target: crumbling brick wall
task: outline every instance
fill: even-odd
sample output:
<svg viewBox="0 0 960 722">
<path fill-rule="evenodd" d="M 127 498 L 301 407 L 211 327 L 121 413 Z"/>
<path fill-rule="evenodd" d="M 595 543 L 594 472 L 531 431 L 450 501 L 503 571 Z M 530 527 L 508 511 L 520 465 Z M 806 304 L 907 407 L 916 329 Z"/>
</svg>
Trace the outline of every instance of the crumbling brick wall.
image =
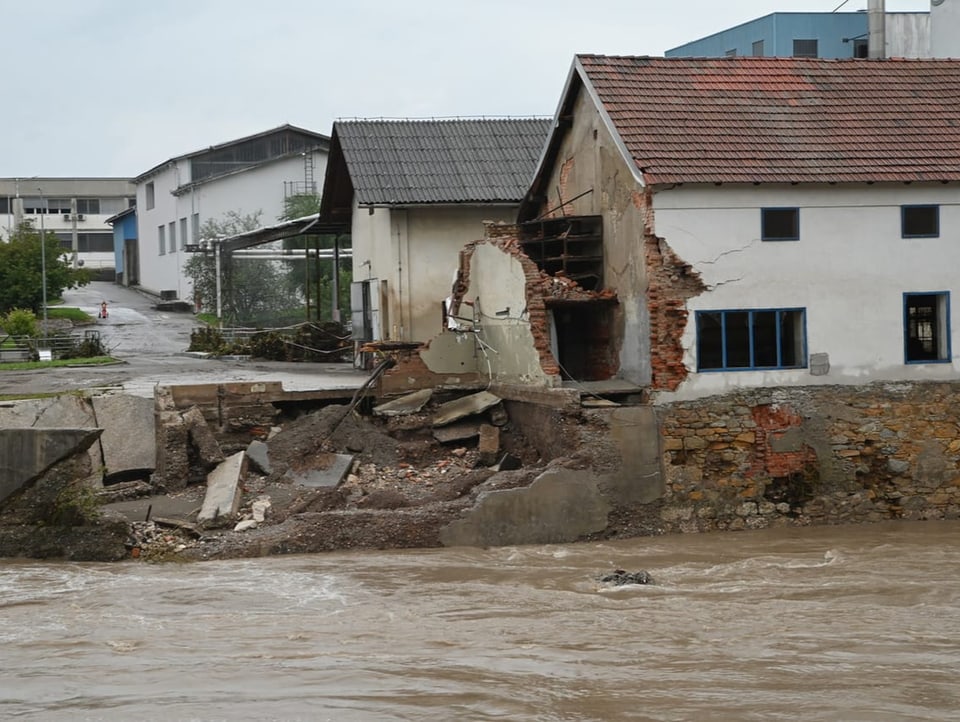
<svg viewBox="0 0 960 722">
<path fill-rule="evenodd" d="M 646 295 L 650 327 L 651 389 L 674 391 L 686 378 L 690 371 L 683 362 L 684 350 L 681 342 L 688 320 L 687 300 L 707 290 L 700 274 L 674 252 L 665 239 L 655 235 L 652 192 L 648 186 L 644 191 L 633 193 L 633 202 L 644 214 L 644 254 L 648 283 Z"/>
</svg>

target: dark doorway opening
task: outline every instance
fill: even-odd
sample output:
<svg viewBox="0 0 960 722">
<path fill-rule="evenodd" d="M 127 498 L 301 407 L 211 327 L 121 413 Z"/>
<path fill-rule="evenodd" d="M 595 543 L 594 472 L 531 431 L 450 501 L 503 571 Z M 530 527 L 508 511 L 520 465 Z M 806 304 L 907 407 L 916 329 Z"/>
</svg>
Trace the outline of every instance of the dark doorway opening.
<svg viewBox="0 0 960 722">
<path fill-rule="evenodd" d="M 580 381 L 598 381 L 613 378 L 618 370 L 617 356 L 613 347 L 613 322 L 615 301 L 601 300 L 554 302 L 549 305 L 551 317 L 552 349 L 560 366 L 562 378 Z"/>
</svg>

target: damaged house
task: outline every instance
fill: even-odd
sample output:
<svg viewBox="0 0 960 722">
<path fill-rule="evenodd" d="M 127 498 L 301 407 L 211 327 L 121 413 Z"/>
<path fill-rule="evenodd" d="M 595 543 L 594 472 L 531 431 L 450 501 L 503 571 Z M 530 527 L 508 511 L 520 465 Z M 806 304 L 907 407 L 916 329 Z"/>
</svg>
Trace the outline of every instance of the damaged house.
<svg viewBox="0 0 960 722">
<path fill-rule="evenodd" d="M 549 119 L 460 119 L 452 120 L 365 120 L 339 121 L 334 124 L 319 217 L 324 226 L 352 235 L 353 263 L 352 315 L 355 339 L 366 342 L 417 343 L 428 340 L 442 328 L 441 300 L 449 294 L 460 248 L 481 235 L 484 221 L 513 220 L 530 182 L 550 126 Z"/>
<path fill-rule="evenodd" d="M 452 373 L 470 367 L 499 381 L 558 386 L 565 381 L 625 380 L 648 389 L 662 400 L 689 398 L 752 387 L 956 378 L 952 307 L 960 249 L 960 60 L 832 60 L 789 58 L 667 58 L 576 56 L 548 140 L 516 227 L 495 226 L 462 253 L 453 311 L 460 332 L 436 338 L 420 354 L 431 371 Z"/>
</svg>

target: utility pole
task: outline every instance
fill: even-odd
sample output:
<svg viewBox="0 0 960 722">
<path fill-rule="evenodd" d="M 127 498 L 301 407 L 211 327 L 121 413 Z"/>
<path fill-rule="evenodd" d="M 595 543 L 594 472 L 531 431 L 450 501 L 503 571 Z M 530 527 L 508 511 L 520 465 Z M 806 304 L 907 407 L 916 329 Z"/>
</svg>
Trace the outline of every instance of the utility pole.
<svg viewBox="0 0 960 722">
<path fill-rule="evenodd" d="M 44 195 L 41 187 L 38 187 L 41 201 L 40 216 L 40 236 L 42 287 L 42 315 L 43 341 L 45 348 L 47 345 L 47 323 L 48 319 L 47 304 L 47 288 L 46 265 L 45 258 L 46 254 L 45 229 L 44 220 L 47 209 L 47 201 Z"/>
</svg>

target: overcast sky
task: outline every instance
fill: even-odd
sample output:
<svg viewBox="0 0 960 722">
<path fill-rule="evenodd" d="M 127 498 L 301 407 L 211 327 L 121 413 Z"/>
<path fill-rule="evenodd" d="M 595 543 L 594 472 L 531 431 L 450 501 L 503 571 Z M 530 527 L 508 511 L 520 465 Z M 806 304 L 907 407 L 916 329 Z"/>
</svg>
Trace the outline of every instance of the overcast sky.
<svg viewBox="0 0 960 722">
<path fill-rule="evenodd" d="M 0 104 L 0 177 L 57 176 L 134 176 L 169 158 L 288 123 L 328 135 L 335 119 L 357 117 L 552 116 L 575 52 L 661 56 L 666 49 L 775 11 L 833 11 L 843 0 L 279 0 L 46 0 L 42 2 L 0 1 L 3 12 L 4 97 Z M 929 0 L 887 0 L 887 11 L 927 10 Z M 868 0 L 848 0 L 843 11 L 865 9 Z"/>
</svg>

